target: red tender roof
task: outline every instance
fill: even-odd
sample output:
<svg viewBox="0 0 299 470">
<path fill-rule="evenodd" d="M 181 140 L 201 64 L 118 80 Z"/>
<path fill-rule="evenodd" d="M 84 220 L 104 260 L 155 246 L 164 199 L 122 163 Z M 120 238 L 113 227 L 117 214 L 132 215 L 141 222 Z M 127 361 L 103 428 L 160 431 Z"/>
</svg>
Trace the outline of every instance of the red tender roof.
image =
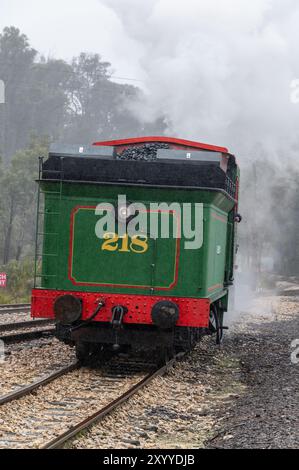
<svg viewBox="0 0 299 470">
<path fill-rule="evenodd" d="M 212 145 L 198 142 L 175 138 L 162 136 L 147 136 L 149 137 L 144 137 L 130 138 L 121 140 L 117 140 L 98 142 L 96 142 L 92 145 L 99 146 L 120 146 L 134 144 L 150 142 L 158 142 L 167 143 L 190 147 L 198 148 L 203 150 L 207 150 L 224 153 L 229 153 L 227 148 Z"/>
</svg>

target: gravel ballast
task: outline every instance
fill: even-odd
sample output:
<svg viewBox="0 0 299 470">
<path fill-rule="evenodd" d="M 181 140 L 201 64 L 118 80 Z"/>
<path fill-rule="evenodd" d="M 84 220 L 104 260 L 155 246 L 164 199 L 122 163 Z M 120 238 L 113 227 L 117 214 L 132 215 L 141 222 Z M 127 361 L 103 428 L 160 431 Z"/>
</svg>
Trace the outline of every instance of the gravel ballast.
<svg viewBox="0 0 299 470">
<path fill-rule="evenodd" d="M 213 338 L 207 336 L 188 357 L 171 369 L 165 377 L 155 379 L 145 390 L 141 391 L 120 409 L 116 411 L 71 444 L 73 448 L 244 448 L 299 448 L 298 370 L 299 366 L 291 363 L 291 342 L 299 337 L 299 318 L 297 297 L 261 297 L 255 302 L 250 311 L 235 317 L 235 321 L 220 350 L 214 343 Z"/>
<path fill-rule="evenodd" d="M 291 295 L 277 297 L 260 295 L 248 311 L 234 315 L 230 331 L 226 335 L 222 348 L 215 346 L 213 337 L 205 337 L 192 353 L 169 369 L 165 376 L 157 378 L 102 421 L 73 439 L 67 446 L 74 448 L 158 448 L 162 449 L 207 448 L 299 448 L 299 365 L 291 362 L 292 342 L 299 338 L 299 326 L 298 297 Z M 111 391 L 107 385 L 102 396 L 101 371 L 84 371 L 72 373 L 73 381 L 65 377 L 42 389 L 35 395 L 4 406 L 1 410 L 1 447 L 6 447 L 5 435 L 10 435 L 8 447 L 35 447 L 84 415 L 86 399 L 90 404 L 94 411 L 99 405 L 97 387 L 101 386 L 101 401 L 107 402 L 112 394 L 113 398 L 120 392 L 114 386 Z M 1 394 L 7 393 L 19 385 L 30 382 L 43 372 L 72 361 L 75 352 L 54 339 L 40 341 L 23 349 L 14 345 L 10 349 L 11 354 L 1 366 Z M 46 414 L 45 423 L 36 421 L 36 412 Z M 10 436 L 22 426 L 22 438 L 16 433 L 16 442 Z M 77 403 L 76 394 L 79 400 L 74 417 L 72 401 Z M 122 381 L 128 387 L 137 377 Z M 63 404 L 66 400 L 66 389 L 70 394 L 70 403 Z M 44 436 L 36 436 L 35 425 Z"/>
</svg>

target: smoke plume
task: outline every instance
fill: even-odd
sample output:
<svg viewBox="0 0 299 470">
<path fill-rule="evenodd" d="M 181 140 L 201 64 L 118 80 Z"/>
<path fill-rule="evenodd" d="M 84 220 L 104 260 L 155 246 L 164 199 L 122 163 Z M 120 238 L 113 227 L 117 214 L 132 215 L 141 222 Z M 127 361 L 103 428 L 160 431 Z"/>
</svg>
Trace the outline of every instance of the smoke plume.
<svg viewBox="0 0 299 470">
<path fill-rule="evenodd" d="M 292 0 L 188 0 L 184 2 L 169 0 L 148 0 L 144 2 L 137 0 L 100 0 L 113 10 L 122 22 L 127 35 L 142 48 L 141 64 L 145 74 L 146 97 L 133 108 L 140 118 L 150 121 L 162 115 L 167 119 L 167 134 L 229 146 L 231 150 L 244 156 L 252 154 L 257 144 L 262 145 L 270 154 L 278 156 L 285 149 L 293 153 L 298 143 L 299 105 L 291 101 L 291 84 L 299 75 L 299 3 Z"/>
</svg>

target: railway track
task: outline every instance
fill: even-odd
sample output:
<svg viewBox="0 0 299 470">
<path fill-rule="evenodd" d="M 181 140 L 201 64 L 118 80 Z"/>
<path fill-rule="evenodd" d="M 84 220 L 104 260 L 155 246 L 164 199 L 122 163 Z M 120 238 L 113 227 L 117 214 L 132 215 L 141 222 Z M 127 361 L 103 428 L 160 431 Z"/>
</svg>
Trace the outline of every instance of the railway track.
<svg viewBox="0 0 299 470">
<path fill-rule="evenodd" d="M 36 390 L 40 387 L 48 384 L 58 378 L 80 367 L 80 364 L 77 362 L 70 365 L 68 365 L 36 381 L 31 384 L 21 388 L 15 391 L 0 397 L 0 406 L 1 406 L 10 402 L 26 396 Z"/>
<path fill-rule="evenodd" d="M 29 328 L 37 326 L 43 326 L 52 325 L 54 324 L 52 320 L 34 320 L 30 321 L 27 321 L 19 322 L 4 324 L 0 324 L 0 332 L 11 331 L 16 329 Z"/>
<path fill-rule="evenodd" d="M 0 304 L 0 315 L 2 314 L 6 314 L 13 313 L 11 314 L 18 313 L 22 313 L 29 312 L 31 308 L 31 305 L 29 304 Z"/>
<path fill-rule="evenodd" d="M 13 343 L 21 341 L 29 341 L 33 339 L 36 339 L 54 334 L 55 330 L 53 326 L 53 321 L 49 320 L 35 320 L 31 321 L 17 322 L 12 323 L 0 324 L 0 340 L 7 344 Z"/>
<path fill-rule="evenodd" d="M 139 360 L 121 360 L 117 357 L 112 357 L 99 369 L 90 369 L 75 363 L 47 376 L 32 384 L 0 398 L 0 419 L 5 422 L 0 438 L 0 448 L 33 448 L 51 449 L 60 448 L 80 432 L 98 422 L 152 381 L 156 377 L 165 373 L 168 367 L 173 364 L 176 359 L 170 361 L 161 368 Z M 17 408 L 18 416 L 14 415 Z"/>
<path fill-rule="evenodd" d="M 167 369 L 174 361 L 174 359 L 162 367 L 160 367 L 153 371 L 148 374 L 124 393 L 117 398 L 95 412 L 83 420 L 79 423 L 49 442 L 42 446 L 43 449 L 58 449 L 60 448 L 80 432 L 84 431 L 97 422 L 101 421 L 104 417 L 110 413 L 119 406 L 128 400 L 132 396 L 144 387 L 150 383 L 153 379 L 159 375 L 163 375 Z"/>
</svg>

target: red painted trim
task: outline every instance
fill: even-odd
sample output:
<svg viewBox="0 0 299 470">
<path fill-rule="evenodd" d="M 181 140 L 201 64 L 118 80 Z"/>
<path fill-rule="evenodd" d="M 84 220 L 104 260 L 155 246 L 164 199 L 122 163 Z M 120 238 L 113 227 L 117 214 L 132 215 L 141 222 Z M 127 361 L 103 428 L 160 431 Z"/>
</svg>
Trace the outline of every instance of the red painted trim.
<svg viewBox="0 0 299 470">
<path fill-rule="evenodd" d="M 223 288 L 223 284 L 218 284 L 213 286 L 212 286 L 208 288 L 208 291 L 211 292 L 215 290 L 217 290 L 221 288 L 221 289 Z"/>
<path fill-rule="evenodd" d="M 169 143 L 178 145 L 191 147 L 198 148 L 203 150 L 207 150 L 224 153 L 228 153 L 229 152 L 227 148 L 188 140 L 176 138 L 161 136 L 150 136 L 146 137 L 142 137 L 132 138 L 117 140 L 96 142 L 92 145 L 99 146 L 113 146 L 132 145 L 140 143 L 153 142 Z"/>
<path fill-rule="evenodd" d="M 205 299 L 153 296 L 111 293 L 67 291 L 56 290 L 34 289 L 32 293 L 31 317 L 36 318 L 44 318 L 55 319 L 54 303 L 57 298 L 62 295 L 69 294 L 81 299 L 83 303 L 83 312 L 82 316 L 83 320 L 87 320 L 93 313 L 100 299 L 105 299 L 105 305 L 94 319 L 94 322 L 110 322 L 112 317 L 112 308 L 117 305 L 124 305 L 128 310 L 124 317 L 124 324 L 139 324 L 152 325 L 151 312 L 155 303 L 162 300 L 170 300 L 176 303 L 179 308 L 179 319 L 176 326 L 186 326 L 207 328 L 209 323 L 210 299 Z"/>
<path fill-rule="evenodd" d="M 168 291 L 173 289 L 177 285 L 178 279 L 179 269 L 180 247 L 180 240 L 179 236 L 176 241 L 175 273 L 174 281 L 167 287 L 153 286 L 149 285 L 145 286 L 136 285 L 116 284 L 95 283 L 79 282 L 74 279 L 72 275 L 73 249 L 74 222 L 75 214 L 81 209 L 93 209 L 95 210 L 97 206 L 82 206 L 78 205 L 73 208 L 71 212 L 70 233 L 69 247 L 68 270 L 68 279 L 76 286 L 96 286 L 116 288 L 126 288 L 130 289 L 134 288 L 141 289 L 145 289 L 154 287 L 155 290 L 164 291 Z M 180 234 L 181 227 L 180 226 L 180 221 L 176 213 L 177 221 L 177 226 L 178 234 Z M 159 209 L 159 213 L 166 212 Z M 149 209 L 147 212 L 154 212 Z M 176 211 L 170 211 L 172 213 Z"/>
<path fill-rule="evenodd" d="M 239 200 L 239 177 L 237 177 L 236 180 L 236 189 L 235 200 L 237 201 L 235 206 L 235 210 L 236 214 L 238 212 Z"/>
<path fill-rule="evenodd" d="M 223 217 L 222 217 L 216 213 L 214 212 L 211 213 L 212 218 L 213 218 L 220 221 L 224 223 L 227 223 L 227 218 Z"/>
</svg>

